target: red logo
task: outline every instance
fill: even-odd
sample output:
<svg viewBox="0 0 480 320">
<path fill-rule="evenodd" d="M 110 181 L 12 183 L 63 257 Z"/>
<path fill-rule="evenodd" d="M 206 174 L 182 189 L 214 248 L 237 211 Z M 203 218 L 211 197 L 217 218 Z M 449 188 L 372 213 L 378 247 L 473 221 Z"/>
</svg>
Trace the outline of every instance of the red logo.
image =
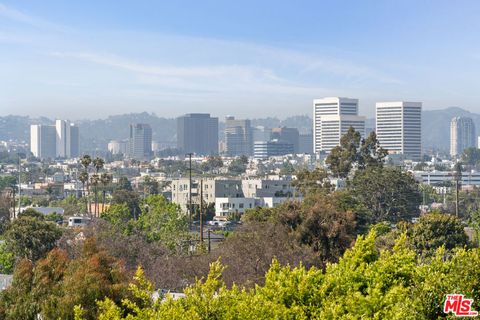
<svg viewBox="0 0 480 320">
<path fill-rule="evenodd" d="M 478 312 L 473 310 L 472 309 L 473 299 L 469 299 L 464 297 L 464 295 L 460 294 L 447 294 L 446 299 L 444 305 L 444 313 L 448 313 L 452 312 L 455 316 L 460 317 L 474 317 L 478 316 Z"/>
</svg>

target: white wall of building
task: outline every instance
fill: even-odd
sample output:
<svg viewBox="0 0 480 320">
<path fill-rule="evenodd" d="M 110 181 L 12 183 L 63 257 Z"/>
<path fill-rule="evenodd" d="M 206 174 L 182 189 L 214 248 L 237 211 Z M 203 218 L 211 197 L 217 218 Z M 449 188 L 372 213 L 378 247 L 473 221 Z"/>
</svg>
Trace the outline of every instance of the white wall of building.
<svg viewBox="0 0 480 320">
<path fill-rule="evenodd" d="M 358 115 L 358 99 L 354 99 L 337 97 L 327 97 L 329 98 L 315 99 L 313 102 L 313 148 L 315 153 L 324 152 L 329 153 L 335 146 L 339 145 L 341 136 L 345 134 L 351 126 L 363 136 L 365 135 L 365 117 Z"/>
<path fill-rule="evenodd" d="M 420 160 L 422 152 L 421 137 L 421 122 L 422 102 L 408 102 L 398 101 L 396 102 L 380 102 L 376 103 L 376 134 L 381 146 L 386 149 L 391 153 L 403 154 L 408 160 Z"/>
<path fill-rule="evenodd" d="M 231 198 L 217 197 L 215 200 L 215 210 L 216 216 L 227 216 L 233 214 L 244 214 L 245 210 L 255 208 L 255 198 Z"/>
</svg>

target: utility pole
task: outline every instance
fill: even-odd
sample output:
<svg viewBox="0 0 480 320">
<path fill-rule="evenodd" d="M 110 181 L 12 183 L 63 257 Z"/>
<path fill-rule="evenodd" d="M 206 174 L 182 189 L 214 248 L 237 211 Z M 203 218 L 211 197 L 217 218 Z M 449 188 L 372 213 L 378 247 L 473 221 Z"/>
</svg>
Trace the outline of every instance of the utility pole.
<svg viewBox="0 0 480 320">
<path fill-rule="evenodd" d="M 210 254 L 211 248 L 211 230 L 209 227 L 208 232 L 208 251 Z"/>
<path fill-rule="evenodd" d="M 11 189 L 11 201 L 12 199 L 11 207 L 12 211 L 10 215 L 10 219 L 12 220 L 15 219 L 16 202 L 15 199 L 15 185 L 13 185 Z"/>
<path fill-rule="evenodd" d="M 187 155 L 189 156 L 189 230 L 193 229 L 192 228 L 192 153 L 188 153 Z"/>
<path fill-rule="evenodd" d="M 460 184 L 462 177 L 462 169 L 461 162 L 457 162 L 457 163 L 455 166 L 455 189 L 456 194 L 455 205 L 455 212 L 457 218 L 459 215 L 459 192 Z"/>
<path fill-rule="evenodd" d="M 21 158 L 19 153 L 18 156 L 18 195 L 19 199 L 18 204 L 18 214 L 20 214 L 21 206 Z M 17 215 L 15 213 L 15 209 L 14 211 L 14 216 L 16 219 Z"/>
<path fill-rule="evenodd" d="M 200 218 L 199 216 L 200 224 L 200 241 L 202 246 L 203 244 L 203 179 L 201 179 L 200 182 Z"/>
</svg>

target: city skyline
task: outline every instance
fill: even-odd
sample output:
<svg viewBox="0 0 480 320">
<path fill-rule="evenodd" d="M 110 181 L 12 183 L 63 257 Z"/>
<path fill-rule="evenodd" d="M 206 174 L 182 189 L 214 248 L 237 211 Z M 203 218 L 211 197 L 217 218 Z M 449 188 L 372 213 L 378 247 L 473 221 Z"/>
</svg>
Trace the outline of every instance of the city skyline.
<svg viewBox="0 0 480 320">
<path fill-rule="evenodd" d="M 208 112 L 221 118 L 233 114 L 240 118 L 264 117 L 272 114 L 283 118 L 296 114 L 310 114 L 311 99 L 326 96 L 351 96 L 359 98 L 360 113 L 370 118 L 374 116 L 375 102 L 387 100 L 423 101 L 424 110 L 457 105 L 478 113 L 480 97 L 475 85 L 480 50 L 470 31 L 478 29 L 479 22 L 473 17 L 480 8 L 480 4 L 466 1 L 457 6 L 445 1 L 419 3 L 415 2 L 358 4 L 354 2 L 307 2 L 301 7 L 283 2 L 245 3 L 240 5 L 212 2 L 175 4 L 139 2 L 128 4 L 105 2 L 94 6 L 88 1 L 75 4 L 54 2 L 0 1 L 0 53 L 2 72 L 0 83 L 5 90 L 0 94 L 0 113 L 78 119 L 103 118 L 108 115 L 144 111 L 171 118 L 187 113 Z M 193 16 L 181 8 L 186 5 L 197 13 Z M 443 22 L 455 20 L 455 24 L 445 27 Z"/>
</svg>

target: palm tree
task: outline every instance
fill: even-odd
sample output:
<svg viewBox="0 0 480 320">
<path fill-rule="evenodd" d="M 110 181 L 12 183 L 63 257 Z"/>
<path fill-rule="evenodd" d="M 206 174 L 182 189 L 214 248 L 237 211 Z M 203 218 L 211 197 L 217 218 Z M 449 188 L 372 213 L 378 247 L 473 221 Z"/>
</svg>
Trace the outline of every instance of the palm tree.
<svg viewBox="0 0 480 320">
<path fill-rule="evenodd" d="M 92 160 L 93 166 L 94 166 L 97 183 L 97 187 L 100 181 L 100 177 L 98 173 L 104 166 L 105 161 L 101 158 L 97 157 L 96 158 Z M 93 213 L 97 214 L 99 213 L 98 202 L 97 188 L 96 186 L 95 188 L 95 212 Z"/>
<path fill-rule="evenodd" d="M 78 179 L 82 182 L 83 188 L 82 196 L 85 197 L 85 186 L 88 181 L 89 177 L 88 178 L 88 173 L 86 171 L 82 171 L 80 174 Z M 86 204 L 87 214 L 88 212 L 88 202 L 87 200 Z"/>
<path fill-rule="evenodd" d="M 81 157 L 80 160 L 81 165 L 83 166 L 85 171 L 88 171 L 88 168 L 92 161 L 91 157 L 89 155 L 85 155 Z"/>
<path fill-rule="evenodd" d="M 98 173 L 104 166 L 105 162 L 102 158 L 96 157 L 93 161 L 93 165 L 95 169 L 95 171 L 98 175 Z"/>
<path fill-rule="evenodd" d="M 94 190 L 95 205 L 94 214 L 95 215 L 97 214 L 98 202 L 97 186 L 98 186 L 100 179 L 98 175 L 98 174 L 94 173 L 90 178 L 90 184 L 93 186 Z"/>
<path fill-rule="evenodd" d="M 102 173 L 100 177 L 100 182 L 102 183 L 103 187 L 103 200 L 102 209 L 104 212 L 106 201 L 106 187 L 111 183 L 113 179 L 112 175 L 106 173 Z"/>
<path fill-rule="evenodd" d="M 80 158 L 80 162 L 83 167 L 84 167 L 84 171 L 80 174 L 86 176 L 84 184 L 84 192 L 85 190 L 85 184 L 86 182 L 87 190 L 87 195 L 89 192 L 89 180 L 88 169 L 90 165 L 92 162 L 91 156 L 87 154 L 88 155 L 84 155 Z M 87 213 L 90 213 L 89 202 L 88 197 L 87 200 Z"/>
</svg>

